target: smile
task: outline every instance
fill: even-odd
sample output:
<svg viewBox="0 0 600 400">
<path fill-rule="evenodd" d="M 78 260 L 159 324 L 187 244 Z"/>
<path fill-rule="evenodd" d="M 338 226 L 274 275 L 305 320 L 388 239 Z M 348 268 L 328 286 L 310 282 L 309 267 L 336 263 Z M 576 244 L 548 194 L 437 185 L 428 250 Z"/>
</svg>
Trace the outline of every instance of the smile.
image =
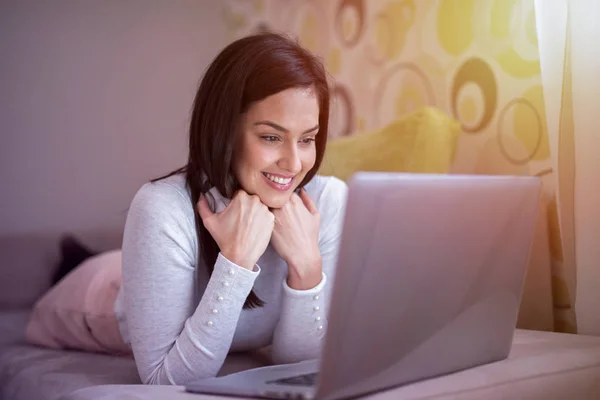
<svg viewBox="0 0 600 400">
<path fill-rule="evenodd" d="M 292 180 L 294 178 L 284 178 L 275 176 L 267 173 L 263 173 L 265 177 L 266 177 L 273 182 L 277 183 L 281 185 L 285 185 L 289 184 Z"/>
<path fill-rule="evenodd" d="M 266 183 L 276 190 L 284 192 L 289 190 L 292 186 L 293 181 L 295 177 L 282 178 L 284 177 L 277 176 L 267 173 L 262 172 L 263 177 L 264 175 Z"/>
</svg>

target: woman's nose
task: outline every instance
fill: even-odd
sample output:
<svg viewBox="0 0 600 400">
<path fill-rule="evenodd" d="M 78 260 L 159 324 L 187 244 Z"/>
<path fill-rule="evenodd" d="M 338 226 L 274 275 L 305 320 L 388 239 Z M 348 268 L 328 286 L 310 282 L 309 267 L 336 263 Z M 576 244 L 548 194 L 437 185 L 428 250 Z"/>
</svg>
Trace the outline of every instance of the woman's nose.
<svg viewBox="0 0 600 400">
<path fill-rule="evenodd" d="M 279 166 L 292 174 L 296 174 L 300 172 L 302 165 L 296 146 L 288 146 L 282 153 L 279 162 Z"/>
</svg>

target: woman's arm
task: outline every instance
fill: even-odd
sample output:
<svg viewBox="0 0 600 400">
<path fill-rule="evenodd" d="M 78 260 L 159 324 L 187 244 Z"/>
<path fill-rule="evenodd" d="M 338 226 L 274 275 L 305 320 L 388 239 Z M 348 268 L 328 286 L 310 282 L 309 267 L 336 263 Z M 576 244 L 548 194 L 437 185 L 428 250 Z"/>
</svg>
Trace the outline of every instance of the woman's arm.
<svg viewBox="0 0 600 400">
<path fill-rule="evenodd" d="M 281 314 L 280 319 L 274 333 L 272 352 L 273 362 L 278 363 L 290 363 L 319 357 L 322 343 L 327 326 L 326 320 L 340 242 L 347 191 L 347 187 L 345 183 L 335 178 L 330 178 L 317 203 L 321 217 L 321 227 L 319 241 L 323 275 L 320 283 L 314 288 L 307 290 L 295 290 L 289 287 L 284 279 Z"/>
<path fill-rule="evenodd" d="M 195 303 L 196 294 L 195 255 L 197 246 L 193 210 L 188 198 L 175 187 L 167 183 L 159 182 L 143 186 L 133 199 L 126 222 L 123 245 L 123 287 L 128 328 L 133 352 L 140 377 L 145 384 L 166 384 L 181 385 L 191 380 L 215 376 L 221 367 L 229 350 L 242 307 L 259 272 L 258 267 L 251 271 L 231 263 L 221 255 L 217 259 L 212 276 L 206 279 L 206 287 L 198 287 L 202 298 L 196 308 Z M 206 272 L 200 268 L 196 273 L 206 276 Z"/>
</svg>

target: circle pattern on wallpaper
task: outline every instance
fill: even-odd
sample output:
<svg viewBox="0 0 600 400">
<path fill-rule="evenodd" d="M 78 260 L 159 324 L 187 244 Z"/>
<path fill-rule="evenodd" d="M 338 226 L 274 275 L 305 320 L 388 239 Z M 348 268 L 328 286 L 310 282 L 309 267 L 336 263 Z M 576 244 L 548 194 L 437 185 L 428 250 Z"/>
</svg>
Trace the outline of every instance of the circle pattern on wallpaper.
<svg viewBox="0 0 600 400">
<path fill-rule="evenodd" d="M 335 28 L 340 41 L 349 47 L 352 47 L 358 43 L 363 32 L 365 24 L 365 7 L 364 0 L 341 0 L 338 7 L 335 18 Z"/>
<path fill-rule="evenodd" d="M 539 56 L 535 20 L 535 13 L 533 1 L 511 0 L 493 0 L 489 13 L 490 23 L 479 23 L 484 29 L 480 32 L 476 32 L 483 38 L 482 47 L 492 52 L 489 56 L 496 59 L 502 70 L 511 76 L 519 78 L 530 78 L 540 74 Z"/>
<path fill-rule="evenodd" d="M 337 75 L 340 73 L 342 65 L 342 59 L 341 50 L 337 47 L 332 47 L 329 51 L 325 60 L 325 65 L 330 74 Z"/>
<path fill-rule="evenodd" d="M 484 61 L 478 58 L 470 58 L 459 68 L 453 80 L 451 93 L 452 111 L 455 117 L 461 122 L 463 131 L 470 133 L 476 133 L 486 128 L 490 123 L 497 105 L 497 83 L 493 72 L 488 64 Z M 460 118 L 458 99 L 461 92 L 470 83 L 477 85 L 481 92 L 483 99 L 483 104 L 478 123 L 474 124 L 464 123 Z"/>
<path fill-rule="evenodd" d="M 305 48 L 322 56 L 326 54 L 326 50 L 328 47 L 328 40 L 329 36 L 326 30 L 329 25 L 327 18 L 328 14 L 324 8 L 323 3 L 312 1 L 304 1 L 300 2 L 291 2 L 293 6 L 288 9 L 287 19 L 283 22 L 282 26 L 286 27 L 285 31 L 297 32 L 301 43 Z"/>
<path fill-rule="evenodd" d="M 393 67 L 383 75 L 376 88 L 374 95 L 374 108 L 373 113 L 375 120 L 375 126 L 381 126 L 423 106 L 432 106 L 436 104 L 435 94 L 432 86 L 428 78 L 418 66 L 412 63 L 400 63 Z"/>
<path fill-rule="evenodd" d="M 521 98 L 511 100 L 501 111 L 498 120 L 498 133 L 497 137 L 500 148 L 507 160 L 518 165 L 525 164 L 532 160 L 540 147 L 544 133 L 541 119 L 534 106 L 527 99 Z M 536 121 L 537 127 L 534 131 L 536 140 L 533 148 L 528 149 L 530 153 L 524 157 L 519 157 L 511 153 L 504 144 L 505 128 L 511 118 L 513 119 L 513 125 L 516 121 L 517 115 L 520 111 L 522 115 L 526 113 L 526 108 Z"/>
<path fill-rule="evenodd" d="M 540 161 L 547 160 L 550 156 L 550 147 L 546 124 L 545 104 L 544 102 L 543 87 L 539 84 L 531 87 L 524 92 L 521 97 L 529 102 L 529 105 L 533 107 L 533 111 L 529 106 L 522 104 L 517 104 L 514 109 L 513 125 L 512 130 L 516 138 L 520 140 L 528 151 L 533 155 L 533 160 Z"/>
<path fill-rule="evenodd" d="M 477 161 L 472 171 L 477 174 L 494 175 L 512 175 L 523 176 L 530 175 L 529 164 L 514 164 L 507 160 L 497 141 L 495 136 L 490 137 L 485 135 L 485 141 L 477 150 Z M 521 143 L 516 139 L 511 136 L 505 138 L 504 146 L 509 149 L 514 154 L 527 155 L 526 151 Z"/>
<path fill-rule="evenodd" d="M 457 119 L 462 122 L 463 127 L 467 127 L 467 129 L 472 129 L 479 123 L 480 117 L 483 113 L 483 106 L 484 102 L 483 98 L 483 94 L 479 86 L 471 82 L 469 82 L 463 86 L 458 95 L 457 104 L 458 104 L 457 113 Z"/>
<path fill-rule="evenodd" d="M 416 10 L 415 0 L 402 0 L 398 1 L 391 1 L 384 6 L 374 17 L 367 34 L 366 55 L 370 62 L 376 65 L 380 65 L 387 61 L 397 58 L 401 53 L 405 45 L 407 35 L 413 25 L 415 20 Z"/>
<path fill-rule="evenodd" d="M 437 10 L 437 39 L 442 48 L 449 54 L 455 56 L 459 55 L 468 49 L 474 40 L 475 36 L 473 30 L 475 0 L 440 0 Z"/>
<path fill-rule="evenodd" d="M 367 40 L 365 47 L 365 54 L 367 59 L 375 66 L 381 66 L 393 52 L 393 22 L 387 14 L 379 13 L 374 18 L 368 31 Z"/>
<path fill-rule="evenodd" d="M 332 139 L 352 134 L 354 130 L 355 112 L 354 105 L 352 101 L 350 93 L 346 87 L 338 83 L 331 91 L 331 106 L 329 132 L 328 135 L 330 139 Z"/>
<path fill-rule="evenodd" d="M 445 73 L 439 62 L 432 56 L 426 54 L 422 54 L 412 60 L 411 60 L 427 78 L 429 85 L 433 92 L 433 97 L 435 100 L 435 105 L 437 108 L 445 111 L 449 109 L 448 82 L 447 73 Z M 476 105 L 475 109 L 479 109 L 482 105 Z M 475 89 L 474 93 L 479 95 L 479 91 Z"/>
</svg>

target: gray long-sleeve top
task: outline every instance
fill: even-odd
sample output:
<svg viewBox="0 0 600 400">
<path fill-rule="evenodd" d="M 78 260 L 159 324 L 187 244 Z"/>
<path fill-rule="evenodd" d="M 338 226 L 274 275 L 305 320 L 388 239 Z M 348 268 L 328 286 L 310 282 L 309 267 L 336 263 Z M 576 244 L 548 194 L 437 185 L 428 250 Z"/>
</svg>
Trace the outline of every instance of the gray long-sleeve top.
<svg viewBox="0 0 600 400">
<path fill-rule="evenodd" d="M 219 254 L 210 278 L 199 254 L 193 209 L 184 176 L 179 174 L 154 183 L 147 183 L 136 193 L 128 212 L 123 241 L 123 281 L 115 306 L 123 339 L 131 345 L 138 370 L 143 383 L 181 385 L 190 381 L 216 375 L 229 352 L 254 350 L 272 344 L 273 361 L 277 363 L 294 362 L 318 357 L 326 329 L 327 308 L 341 233 L 347 190 L 346 184 L 337 178 L 316 176 L 305 188 L 319 209 L 321 220 L 318 242 L 322 258 L 323 279 L 317 287 L 303 291 L 291 289 L 286 283 L 287 265 L 270 245 L 252 271 L 238 266 Z M 242 310 L 245 300 L 252 288 L 266 304 L 261 308 Z M 213 211 L 220 212 L 229 202 L 214 189 L 210 191 L 214 198 Z"/>
</svg>

